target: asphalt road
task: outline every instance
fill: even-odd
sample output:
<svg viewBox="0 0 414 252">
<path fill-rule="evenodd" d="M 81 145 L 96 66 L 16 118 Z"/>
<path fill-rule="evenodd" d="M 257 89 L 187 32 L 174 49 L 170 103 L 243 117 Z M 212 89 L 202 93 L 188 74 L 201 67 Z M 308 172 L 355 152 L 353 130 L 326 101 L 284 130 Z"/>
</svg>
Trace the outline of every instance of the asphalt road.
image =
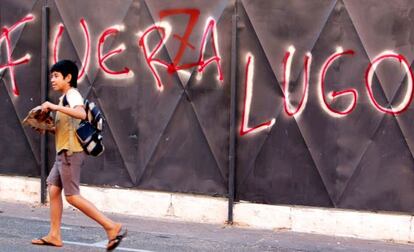
<svg viewBox="0 0 414 252">
<path fill-rule="evenodd" d="M 122 215 L 107 214 L 112 218 L 125 224 L 128 229 L 128 238 L 122 242 L 117 251 L 130 251 L 141 252 L 164 251 L 277 251 L 368 251 L 414 251 L 414 244 L 400 244 L 389 242 L 363 240 L 297 233 L 285 231 L 276 231 L 260 230 L 230 226 L 180 222 L 176 221 L 144 218 Z M 103 251 L 107 241 L 104 232 L 100 227 L 77 210 L 69 209 L 64 209 L 62 232 L 64 246 L 60 248 L 30 245 L 30 240 L 41 236 L 47 233 L 49 227 L 48 216 L 48 208 L 44 206 L 0 202 L 0 252 L 53 251 Z"/>
</svg>

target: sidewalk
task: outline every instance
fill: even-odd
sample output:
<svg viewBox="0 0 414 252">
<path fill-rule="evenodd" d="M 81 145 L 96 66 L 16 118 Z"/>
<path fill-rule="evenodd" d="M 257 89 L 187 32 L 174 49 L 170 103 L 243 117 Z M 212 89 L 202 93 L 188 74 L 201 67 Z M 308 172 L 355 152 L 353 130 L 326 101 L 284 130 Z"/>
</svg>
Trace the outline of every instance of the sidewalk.
<svg viewBox="0 0 414 252">
<path fill-rule="evenodd" d="M 121 245 L 119 251 L 138 251 L 142 252 L 159 251 L 302 251 L 414 251 L 414 244 L 402 244 L 333 237 L 284 231 L 278 231 L 260 230 L 222 225 L 202 224 L 150 218 L 142 218 L 134 216 L 116 214 L 108 214 L 115 219 L 125 224 L 129 231 L 128 237 Z M 106 240 L 105 234 L 99 226 L 75 209 L 64 209 L 62 232 L 65 246 L 60 248 L 32 246 L 29 239 L 41 236 L 48 231 L 48 206 L 4 202 L 0 202 L 0 251 L 104 251 Z"/>
</svg>

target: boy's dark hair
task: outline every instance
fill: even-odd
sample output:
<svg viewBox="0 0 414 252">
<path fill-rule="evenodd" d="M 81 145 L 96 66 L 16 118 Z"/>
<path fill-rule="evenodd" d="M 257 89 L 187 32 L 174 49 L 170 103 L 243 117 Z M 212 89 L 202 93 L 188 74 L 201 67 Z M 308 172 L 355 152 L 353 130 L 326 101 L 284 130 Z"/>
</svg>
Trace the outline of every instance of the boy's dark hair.
<svg viewBox="0 0 414 252">
<path fill-rule="evenodd" d="M 51 73 L 55 72 L 59 72 L 65 77 L 69 74 L 71 74 L 70 86 L 75 88 L 77 87 L 78 69 L 77 65 L 72 61 L 70 60 L 60 60 L 51 67 L 50 72 Z"/>
</svg>

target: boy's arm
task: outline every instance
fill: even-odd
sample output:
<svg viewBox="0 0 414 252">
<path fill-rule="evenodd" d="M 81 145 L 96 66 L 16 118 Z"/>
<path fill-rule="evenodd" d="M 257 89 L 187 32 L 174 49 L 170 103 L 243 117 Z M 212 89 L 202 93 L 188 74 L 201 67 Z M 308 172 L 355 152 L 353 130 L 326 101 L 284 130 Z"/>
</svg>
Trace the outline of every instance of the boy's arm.
<svg viewBox="0 0 414 252">
<path fill-rule="evenodd" d="M 47 101 L 48 102 L 44 102 L 41 106 L 42 108 L 43 109 L 41 110 L 46 112 L 50 110 L 54 111 L 58 111 L 66 114 L 74 118 L 79 119 L 85 119 L 86 117 L 86 112 L 83 106 L 80 105 L 73 108 L 57 105 Z"/>
</svg>

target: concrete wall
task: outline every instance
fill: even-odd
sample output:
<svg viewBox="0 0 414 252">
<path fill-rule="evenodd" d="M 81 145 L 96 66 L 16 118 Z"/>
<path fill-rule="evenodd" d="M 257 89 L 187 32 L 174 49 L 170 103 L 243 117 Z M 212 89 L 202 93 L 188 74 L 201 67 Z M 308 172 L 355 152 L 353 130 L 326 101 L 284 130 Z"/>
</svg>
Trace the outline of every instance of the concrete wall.
<svg viewBox="0 0 414 252">
<path fill-rule="evenodd" d="M 298 232 L 321 234 L 325 235 L 351 237 L 364 239 L 387 240 L 399 242 L 414 242 L 413 215 L 394 213 L 380 213 L 295 206 L 277 206 L 240 202 L 235 204 L 234 213 L 234 219 L 235 225 L 248 228 L 279 230 L 287 230 Z M 93 202 L 101 211 L 155 218 L 163 218 L 175 220 L 219 224 L 225 224 L 227 217 L 227 210 L 228 204 L 227 199 L 222 198 L 183 194 L 111 188 L 102 188 L 86 186 L 81 186 L 82 195 Z M 36 178 L 0 176 L 0 200 L 25 202 L 31 204 L 40 204 L 40 180 Z M 65 207 L 70 207 L 65 201 Z"/>
</svg>

